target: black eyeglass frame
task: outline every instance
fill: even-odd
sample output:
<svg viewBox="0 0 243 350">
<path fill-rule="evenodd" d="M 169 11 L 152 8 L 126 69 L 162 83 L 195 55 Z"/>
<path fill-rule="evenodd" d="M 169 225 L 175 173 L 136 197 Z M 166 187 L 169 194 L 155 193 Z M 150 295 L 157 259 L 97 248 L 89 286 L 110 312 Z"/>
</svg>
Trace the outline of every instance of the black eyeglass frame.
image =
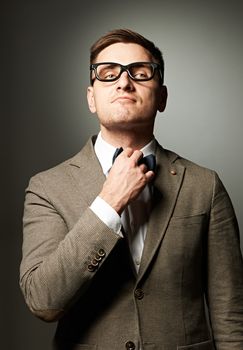
<svg viewBox="0 0 243 350">
<path fill-rule="evenodd" d="M 118 80 L 123 72 L 126 71 L 131 79 L 135 81 L 148 81 L 152 79 L 153 79 L 156 70 L 160 71 L 159 72 L 160 80 L 163 81 L 163 76 L 161 68 L 161 66 L 159 63 L 151 62 L 145 61 L 147 62 L 134 62 L 127 65 L 123 65 L 119 63 L 113 62 L 105 62 L 95 63 L 90 65 L 90 82 L 92 86 L 93 84 L 95 79 L 96 79 L 103 82 L 112 82 Z M 104 64 L 117 65 L 121 67 L 120 72 L 115 78 L 109 79 L 102 79 L 98 76 L 97 71 L 97 67 Z M 132 67 L 138 65 L 142 65 L 145 64 L 149 64 L 152 68 L 153 69 L 151 77 L 143 79 L 132 77 L 130 70 L 129 72 L 130 67 Z M 93 79 L 92 75 L 92 72 L 94 71 L 95 76 Z"/>
</svg>

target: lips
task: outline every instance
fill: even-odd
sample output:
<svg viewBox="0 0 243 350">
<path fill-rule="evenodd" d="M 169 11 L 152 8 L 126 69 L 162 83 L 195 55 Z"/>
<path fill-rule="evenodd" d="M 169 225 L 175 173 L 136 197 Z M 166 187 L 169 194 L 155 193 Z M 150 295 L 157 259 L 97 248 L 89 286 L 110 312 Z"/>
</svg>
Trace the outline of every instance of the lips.
<svg viewBox="0 0 243 350">
<path fill-rule="evenodd" d="M 129 96 L 123 95 L 125 96 L 118 96 L 111 102 L 121 101 L 127 102 L 126 101 L 136 102 L 136 99 L 134 97 L 130 96 Z"/>
</svg>

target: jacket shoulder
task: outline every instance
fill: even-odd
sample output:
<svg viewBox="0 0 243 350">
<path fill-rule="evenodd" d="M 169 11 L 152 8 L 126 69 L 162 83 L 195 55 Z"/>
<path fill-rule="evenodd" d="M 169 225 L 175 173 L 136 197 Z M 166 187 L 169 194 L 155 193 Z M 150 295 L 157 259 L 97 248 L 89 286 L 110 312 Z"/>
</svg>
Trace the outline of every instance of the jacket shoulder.
<svg viewBox="0 0 243 350">
<path fill-rule="evenodd" d="M 50 168 L 37 173 L 31 177 L 30 181 L 49 181 L 55 181 L 59 178 L 61 177 L 65 177 L 65 175 L 67 172 L 67 168 L 68 168 L 71 163 L 72 165 L 73 160 L 77 158 L 80 154 L 80 152 L 75 155 L 56 165 Z"/>
<path fill-rule="evenodd" d="M 30 181 L 38 180 L 40 181 L 47 182 L 51 182 L 53 181 L 62 182 L 66 180 L 64 179 L 70 176 L 70 166 L 72 167 L 81 168 L 79 167 L 84 167 L 87 162 L 91 160 L 94 156 L 94 152 L 93 147 L 92 145 L 94 141 L 90 138 L 88 141 L 80 151 L 76 154 L 62 162 L 46 170 L 40 172 L 31 177 Z"/>
</svg>

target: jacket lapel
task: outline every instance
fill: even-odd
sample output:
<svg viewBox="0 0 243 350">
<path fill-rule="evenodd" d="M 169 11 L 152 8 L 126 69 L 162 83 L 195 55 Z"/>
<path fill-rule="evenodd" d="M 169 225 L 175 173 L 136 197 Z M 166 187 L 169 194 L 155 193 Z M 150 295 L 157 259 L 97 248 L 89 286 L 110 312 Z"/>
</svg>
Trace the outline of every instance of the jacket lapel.
<svg viewBox="0 0 243 350">
<path fill-rule="evenodd" d="M 175 161 L 179 156 L 172 152 L 167 153 L 160 145 L 158 145 L 156 154 L 157 166 L 156 177 L 154 183 L 154 190 L 152 210 L 150 216 L 141 263 L 138 277 L 138 281 L 141 279 L 155 254 L 166 232 L 166 230 L 173 212 L 182 182 L 185 170 L 185 167 Z"/>
<path fill-rule="evenodd" d="M 89 206 L 100 192 L 102 188 L 103 184 L 105 180 L 105 176 L 103 173 L 102 169 L 94 151 L 93 143 L 95 142 L 95 137 L 92 137 L 87 143 L 79 153 L 70 160 L 70 166 L 71 174 L 80 196 L 87 204 Z"/>
</svg>

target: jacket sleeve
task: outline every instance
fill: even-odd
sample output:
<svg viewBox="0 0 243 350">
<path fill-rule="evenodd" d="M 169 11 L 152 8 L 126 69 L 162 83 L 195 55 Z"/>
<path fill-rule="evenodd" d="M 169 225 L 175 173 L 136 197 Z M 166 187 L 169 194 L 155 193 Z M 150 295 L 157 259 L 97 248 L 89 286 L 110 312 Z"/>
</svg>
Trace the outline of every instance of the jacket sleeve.
<svg viewBox="0 0 243 350">
<path fill-rule="evenodd" d="M 88 206 L 69 232 L 64 219 L 54 206 L 46 194 L 41 181 L 37 175 L 31 180 L 26 192 L 23 223 L 23 255 L 20 270 L 20 285 L 26 301 L 31 311 L 37 316 L 46 321 L 57 321 L 76 299 L 84 292 L 95 275 L 121 237 L 108 228 L 93 212 Z"/>
<path fill-rule="evenodd" d="M 243 267 L 242 256 L 240 248 L 238 224 L 236 218 L 230 199 L 225 189 L 217 175 L 215 175 L 214 193 L 213 194 L 210 220 L 207 245 L 208 257 L 208 264 L 207 269 L 208 283 L 207 298 L 209 309 L 209 314 L 215 342 L 215 346 L 217 350 L 238 350 L 243 349 Z"/>
</svg>

